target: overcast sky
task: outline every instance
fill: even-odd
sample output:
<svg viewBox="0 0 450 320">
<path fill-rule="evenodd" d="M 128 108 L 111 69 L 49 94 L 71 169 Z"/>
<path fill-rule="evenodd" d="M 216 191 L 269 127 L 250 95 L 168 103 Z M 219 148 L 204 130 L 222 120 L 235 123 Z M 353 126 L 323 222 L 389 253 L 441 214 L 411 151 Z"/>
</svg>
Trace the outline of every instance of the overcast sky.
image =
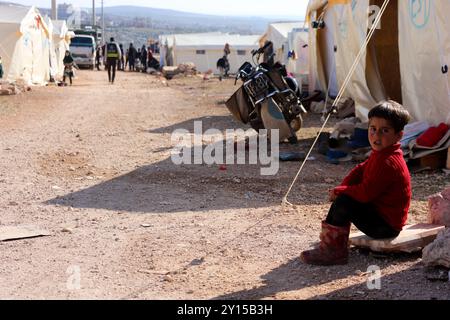
<svg viewBox="0 0 450 320">
<path fill-rule="evenodd" d="M 303 17 L 307 6 L 308 0 L 219 0 L 104 0 L 104 6 L 129 5 L 144 6 L 158 8 L 162 8 L 199 13 L 229 15 L 260 16 L 290 16 Z M 35 5 L 39 7 L 49 8 L 51 5 L 51 0 L 5 0 L 12 2 L 28 5 Z M 57 3 L 70 3 L 77 6 L 88 7 L 92 7 L 92 0 L 57 0 Z M 96 7 L 101 7 L 101 0 L 96 0 Z"/>
</svg>

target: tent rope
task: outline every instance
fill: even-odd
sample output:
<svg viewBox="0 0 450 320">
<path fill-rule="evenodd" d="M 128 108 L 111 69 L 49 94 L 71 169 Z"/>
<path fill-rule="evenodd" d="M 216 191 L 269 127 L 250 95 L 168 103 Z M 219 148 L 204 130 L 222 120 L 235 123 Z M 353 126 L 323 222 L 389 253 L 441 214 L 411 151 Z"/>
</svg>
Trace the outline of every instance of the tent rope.
<svg viewBox="0 0 450 320">
<path fill-rule="evenodd" d="M 353 65 L 350 69 L 338 94 L 332 105 L 332 107 L 324 123 L 305 158 L 302 163 L 299 169 L 287 191 L 286 195 L 282 198 L 282 204 L 287 204 L 292 205 L 287 199 L 291 191 L 304 167 L 304 166 L 310 155 L 327 123 L 330 118 L 332 113 L 336 112 L 336 107 L 340 101 L 347 86 L 357 66 L 358 65 L 363 54 L 366 51 L 368 44 L 372 37 L 390 1 L 391 0 L 385 0 L 369 32 L 366 37 L 365 41 L 361 47 L 357 56 L 354 61 Z"/>
</svg>

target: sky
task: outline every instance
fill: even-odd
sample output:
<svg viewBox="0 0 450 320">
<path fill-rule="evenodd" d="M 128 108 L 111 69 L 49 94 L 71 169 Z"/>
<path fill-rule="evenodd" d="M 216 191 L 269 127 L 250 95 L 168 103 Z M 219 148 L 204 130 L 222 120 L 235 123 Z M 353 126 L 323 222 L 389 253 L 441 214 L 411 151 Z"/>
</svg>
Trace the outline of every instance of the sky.
<svg viewBox="0 0 450 320">
<path fill-rule="evenodd" d="M 307 7 L 308 0 L 223 0 L 219 1 L 215 0 L 104 0 L 104 6 L 129 5 L 143 6 L 157 8 L 171 9 L 175 10 L 199 13 L 224 15 L 249 16 L 284 16 L 303 17 Z M 5 0 L 26 5 L 35 5 L 39 7 L 48 8 L 51 6 L 51 0 Z M 92 7 L 92 0 L 57 0 L 57 3 L 70 3 L 76 6 L 85 7 Z M 96 7 L 101 7 L 101 0 L 96 0 Z"/>
</svg>

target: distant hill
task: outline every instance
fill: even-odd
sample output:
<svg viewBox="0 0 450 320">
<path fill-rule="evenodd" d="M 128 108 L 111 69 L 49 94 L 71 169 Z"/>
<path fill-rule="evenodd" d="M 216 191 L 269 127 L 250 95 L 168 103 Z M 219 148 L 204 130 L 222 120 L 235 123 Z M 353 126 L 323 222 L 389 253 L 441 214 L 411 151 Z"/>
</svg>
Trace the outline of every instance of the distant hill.
<svg viewBox="0 0 450 320">
<path fill-rule="evenodd" d="M 159 9 L 135 6 L 115 6 L 104 8 L 105 15 L 114 22 L 114 18 L 121 20 L 127 20 L 132 19 L 136 21 L 146 21 L 158 26 L 165 25 L 173 28 L 180 29 L 186 28 L 196 32 L 209 31 L 217 31 L 238 33 L 245 34 L 260 34 L 264 32 L 269 22 L 274 20 L 262 17 L 245 17 L 223 16 L 200 14 L 164 9 Z M 101 12 L 98 7 L 97 12 Z"/>
<path fill-rule="evenodd" d="M 301 21 L 301 16 L 297 19 L 282 17 L 260 17 L 250 16 L 246 17 L 224 16 L 201 14 L 165 9 L 161 9 L 137 6 L 113 6 L 104 8 L 106 32 L 106 36 L 115 36 L 117 40 L 125 43 L 132 42 L 138 45 L 146 43 L 149 38 L 156 39 L 160 34 L 183 33 L 212 32 L 219 32 L 239 34 L 245 35 L 254 34 L 262 35 L 265 31 L 268 24 L 272 22 L 289 21 Z M 90 17 L 91 8 L 82 8 L 81 20 L 82 24 L 91 24 Z M 46 15 L 50 15 L 50 8 L 39 8 L 42 14 Z M 97 19 L 100 20 L 101 12 L 101 8 L 96 8 Z M 0 1 L 4 3 L 7 1 Z"/>
</svg>

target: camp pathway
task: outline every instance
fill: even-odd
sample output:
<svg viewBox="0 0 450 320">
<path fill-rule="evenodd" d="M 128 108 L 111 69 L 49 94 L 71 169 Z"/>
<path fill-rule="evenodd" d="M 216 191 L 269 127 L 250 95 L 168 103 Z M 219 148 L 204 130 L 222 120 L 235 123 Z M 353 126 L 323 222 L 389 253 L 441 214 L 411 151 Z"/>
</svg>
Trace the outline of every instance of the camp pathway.
<svg viewBox="0 0 450 320">
<path fill-rule="evenodd" d="M 0 297 L 18 299 L 208 299 L 219 298 L 254 299 L 337 299 L 423 298 L 442 297 L 446 284 L 429 282 L 424 278 L 419 256 L 402 255 L 381 259 L 352 250 L 349 265 L 323 268 L 302 265 L 298 260 L 299 253 L 318 240 L 320 221 L 328 208 L 324 191 L 339 181 L 352 164 L 337 167 L 318 160 L 312 161 L 290 199 L 296 207 L 280 208 L 281 198 L 298 167 L 298 163 L 283 163 L 277 176 L 261 176 L 257 165 L 227 165 L 223 171 L 218 165 L 175 165 L 171 160 L 171 135 L 175 129 L 193 130 L 194 121 L 202 121 L 203 128 L 232 129 L 238 127 L 223 104 L 235 89 L 232 78 L 219 82 L 216 78 L 206 81 L 200 76 L 167 80 L 155 76 L 118 71 L 115 85 L 109 85 L 105 71 L 80 70 L 72 87 L 33 87 L 32 92 L 0 98 L 0 226 L 32 226 L 50 232 L 50 236 L 0 242 Z M 417 190 L 411 222 L 423 222 L 426 205 L 425 197 L 432 187 L 438 191 L 445 183 L 445 177 L 435 175 L 414 177 Z M 307 147 L 320 126 L 319 116 L 310 116 L 299 133 L 302 148 Z M 368 290 L 366 269 L 373 265 L 378 265 L 383 274 L 382 290 Z M 429 180 L 434 184 L 425 189 Z"/>
</svg>

